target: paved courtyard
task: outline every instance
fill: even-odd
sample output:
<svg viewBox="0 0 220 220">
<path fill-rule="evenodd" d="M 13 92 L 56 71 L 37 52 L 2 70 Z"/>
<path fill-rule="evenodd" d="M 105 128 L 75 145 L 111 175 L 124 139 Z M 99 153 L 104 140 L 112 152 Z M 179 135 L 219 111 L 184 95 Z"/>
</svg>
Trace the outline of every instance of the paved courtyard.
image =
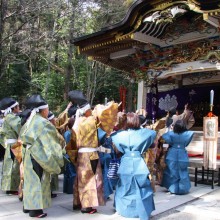
<svg viewBox="0 0 220 220">
<path fill-rule="evenodd" d="M 192 182 L 192 186 L 190 193 L 187 195 L 177 195 L 169 194 L 164 188 L 157 186 L 157 191 L 154 197 L 155 201 L 156 209 L 152 214 L 151 219 L 162 219 L 166 220 L 171 219 L 188 219 L 197 220 L 204 219 L 220 219 L 220 187 L 215 187 L 213 191 L 210 186 L 204 185 L 199 185 L 196 187 L 193 186 L 194 185 Z M 54 198 L 52 203 L 52 207 L 44 211 L 48 213 L 47 219 L 67 219 L 82 220 L 86 219 L 88 220 L 92 219 L 101 220 L 122 220 L 127 218 L 118 215 L 115 211 L 113 207 L 113 194 L 107 202 L 106 206 L 97 208 L 98 211 L 99 212 L 93 215 L 83 214 L 79 211 L 72 211 L 72 195 L 62 193 L 62 188 L 63 176 L 59 175 L 59 182 L 60 190 L 58 193 L 58 197 Z M 4 192 L 0 191 L 0 220 L 25 219 L 30 219 L 30 217 L 22 212 L 22 203 L 18 200 L 17 196 L 10 196 L 5 194 Z M 0 167 L 2 164 L 0 162 Z"/>
</svg>

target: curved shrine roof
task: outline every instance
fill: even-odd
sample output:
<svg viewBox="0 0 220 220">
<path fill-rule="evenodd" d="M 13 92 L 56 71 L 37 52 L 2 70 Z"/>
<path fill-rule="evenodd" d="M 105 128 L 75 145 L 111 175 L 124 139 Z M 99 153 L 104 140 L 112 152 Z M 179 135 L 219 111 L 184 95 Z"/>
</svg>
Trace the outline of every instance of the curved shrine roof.
<svg viewBox="0 0 220 220">
<path fill-rule="evenodd" d="M 193 69 L 195 64 L 202 61 L 207 62 L 216 62 L 220 61 L 220 36 L 219 32 L 220 28 L 219 24 L 220 18 L 220 0 L 196 0 L 180 1 L 174 0 L 170 1 L 160 0 L 156 1 L 150 0 L 137 0 L 130 8 L 124 19 L 120 22 L 112 26 L 106 27 L 95 33 L 75 39 L 73 43 L 77 46 L 80 53 L 87 55 L 90 59 L 95 60 L 112 67 L 126 72 L 135 77 L 142 77 L 142 73 L 146 73 L 149 70 L 161 71 L 166 75 L 177 67 L 187 63 L 192 63 Z M 184 67 L 186 69 L 185 72 L 190 70 Z"/>
</svg>

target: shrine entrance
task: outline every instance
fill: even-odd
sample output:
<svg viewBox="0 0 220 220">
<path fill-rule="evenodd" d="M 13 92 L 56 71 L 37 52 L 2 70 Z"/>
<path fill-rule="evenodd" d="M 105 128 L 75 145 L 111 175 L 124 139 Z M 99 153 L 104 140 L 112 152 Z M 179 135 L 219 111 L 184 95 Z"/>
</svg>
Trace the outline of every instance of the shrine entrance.
<svg viewBox="0 0 220 220">
<path fill-rule="evenodd" d="M 154 1 L 138 0 L 132 5 L 124 19 L 116 25 L 106 27 L 95 33 L 75 39 L 74 45 L 78 47 L 79 52 L 86 55 L 92 60 L 97 61 L 109 66 L 123 71 L 131 80 L 139 82 L 138 91 L 137 104 L 136 108 L 147 107 L 148 115 L 153 120 L 162 116 L 168 109 L 161 107 L 165 101 L 172 102 L 172 93 L 179 93 L 181 96 L 176 96 L 177 106 L 178 109 L 183 109 L 184 102 L 192 101 L 193 109 L 196 114 L 198 124 L 195 126 L 201 126 L 202 122 L 201 114 L 207 111 L 209 99 L 209 88 L 213 87 L 215 94 L 219 94 L 220 76 L 220 34 L 219 29 L 220 11 L 220 0 L 211 0 L 203 1 L 197 0 L 173 1 L 162 0 Z M 216 114 L 220 114 L 220 100 L 216 97 L 214 101 L 214 110 Z M 153 81 L 156 86 L 156 90 L 152 87 Z M 208 94 L 200 93 L 208 90 Z M 166 95 L 171 95 L 170 100 Z M 158 93 L 153 94 L 154 90 Z"/>
</svg>

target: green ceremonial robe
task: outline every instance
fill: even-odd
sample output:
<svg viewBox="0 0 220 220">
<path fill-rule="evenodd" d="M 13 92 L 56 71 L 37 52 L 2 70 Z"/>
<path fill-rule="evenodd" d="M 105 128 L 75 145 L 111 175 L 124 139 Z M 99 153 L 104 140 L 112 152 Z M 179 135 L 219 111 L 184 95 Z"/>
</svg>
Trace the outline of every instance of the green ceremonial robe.
<svg viewBox="0 0 220 220">
<path fill-rule="evenodd" d="M 51 182 L 50 184 L 51 188 L 51 192 L 56 191 L 60 190 L 59 189 L 59 182 L 58 175 L 56 174 L 52 174 L 51 177 Z M 64 148 L 66 144 L 64 139 L 62 135 L 59 133 L 57 129 L 56 130 L 57 134 L 60 144 L 61 145 L 63 154 L 65 154 L 65 148 Z"/>
<path fill-rule="evenodd" d="M 0 144 L 4 147 L 5 147 L 4 144 L 5 146 L 4 137 L 3 128 L 4 127 L 0 126 Z"/>
<path fill-rule="evenodd" d="M 43 209 L 49 207 L 51 203 L 50 174 L 59 174 L 61 171 L 61 167 L 64 165 L 62 151 L 56 131 L 56 128 L 46 119 L 37 113 L 33 118 L 28 128 L 27 129 L 26 123 L 22 128 L 20 134 L 20 138 L 23 142 L 23 146 L 26 147 L 23 160 L 24 164 L 24 187 L 23 191 L 24 195 L 24 209 L 30 210 Z M 42 170 L 42 176 L 40 177 L 36 172 L 33 167 L 33 159 L 38 163 Z"/>
<path fill-rule="evenodd" d="M 20 167 L 19 163 L 16 158 L 13 158 L 10 156 L 14 154 L 11 151 L 11 146 L 14 144 L 7 144 L 4 142 L 9 139 L 13 139 L 17 140 L 21 127 L 21 121 L 20 117 L 12 113 L 9 113 L 4 119 L 3 125 L 2 128 L 2 133 L 1 137 L 5 140 L 2 140 L 5 144 L 3 145 L 6 149 L 4 157 L 3 168 L 3 172 L 1 184 L 1 189 L 4 191 L 17 191 L 19 186 L 20 180 L 20 172 L 19 167 Z"/>
</svg>

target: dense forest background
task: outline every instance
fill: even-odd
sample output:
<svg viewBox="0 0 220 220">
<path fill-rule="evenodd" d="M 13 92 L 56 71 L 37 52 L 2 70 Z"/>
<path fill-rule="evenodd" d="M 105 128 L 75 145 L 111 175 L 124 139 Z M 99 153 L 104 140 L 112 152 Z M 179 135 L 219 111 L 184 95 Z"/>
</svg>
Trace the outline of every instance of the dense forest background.
<svg viewBox="0 0 220 220">
<path fill-rule="evenodd" d="M 116 23 L 122 20 L 128 9 L 134 1 L 130 0 L 0 0 L 1 4 L 0 11 L 0 99 L 7 96 L 15 97 L 22 104 L 25 100 L 27 96 L 36 93 L 40 93 L 48 102 L 51 110 L 55 112 L 60 112 L 68 102 L 67 97 L 68 91 L 75 89 L 83 90 L 91 104 L 104 103 L 105 97 L 119 101 L 119 87 L 122 85 L 130 86 L 130 90 L 136 86 L 127 79 L 125 74 L 117 70 L 110 68 L 98 63 L 93 68 L 93 62 L 88 60 L 85 56 L 78 54 L 72 43 L 75 38 L 98 31 L 103 27 Z"/>
</svg>

